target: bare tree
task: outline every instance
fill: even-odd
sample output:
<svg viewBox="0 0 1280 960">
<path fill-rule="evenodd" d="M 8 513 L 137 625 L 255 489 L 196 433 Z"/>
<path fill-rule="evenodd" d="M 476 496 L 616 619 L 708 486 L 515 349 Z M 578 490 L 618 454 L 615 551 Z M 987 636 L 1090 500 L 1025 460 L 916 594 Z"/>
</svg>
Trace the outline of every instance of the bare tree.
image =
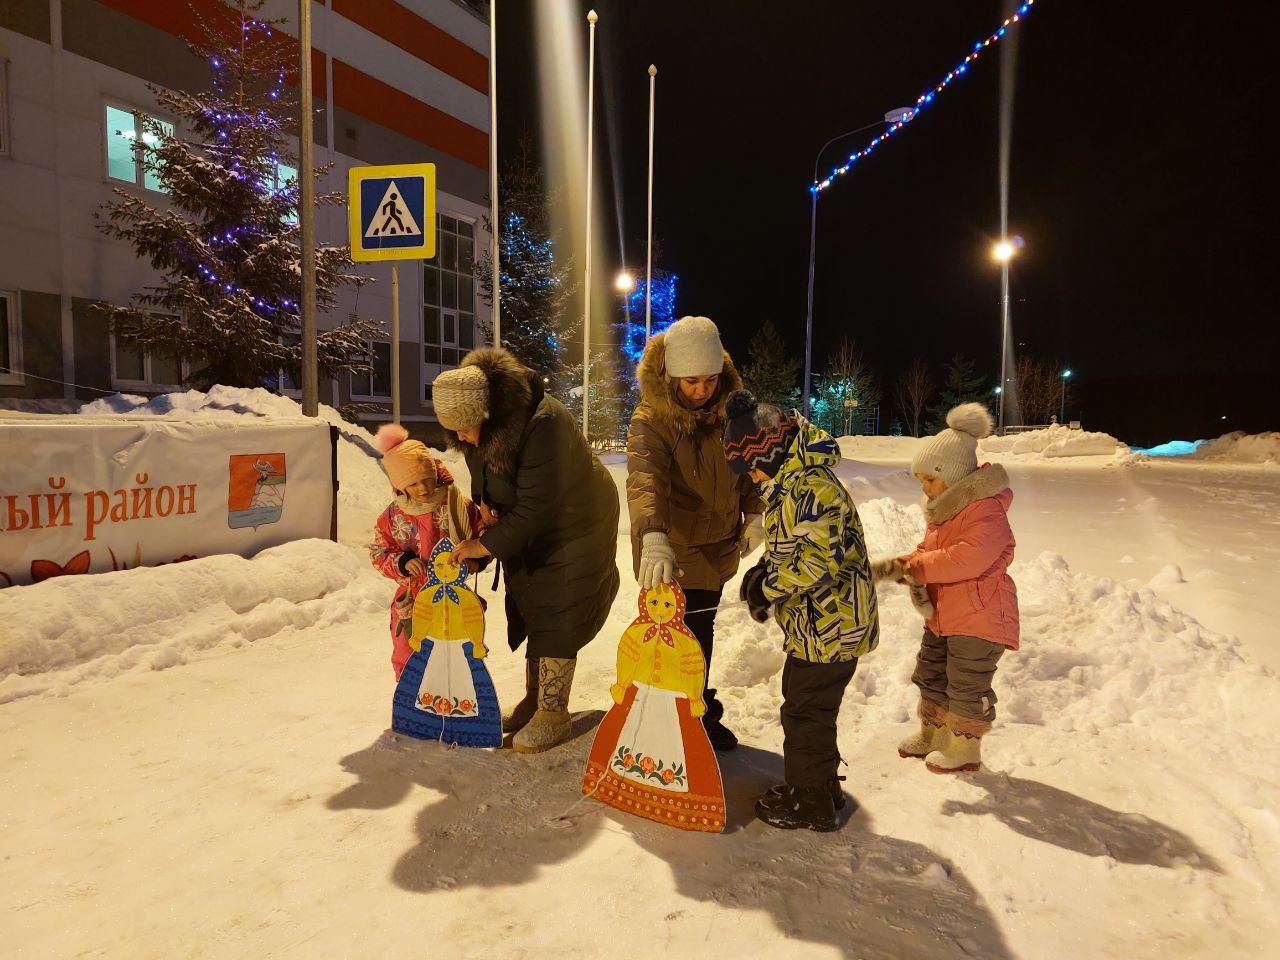
<svg viewBox="0 0 1280 960">
<path fill-rule="evenodd" d="M 852 432 L 855 418 L 860 425 L 872 416 L 882 397 L 870 366 L 860 349 L 845 336 L 829 357 L 824 373 L 817 378 L 815 397 L 812 406 L 814 423 L 836 436 Z"/>
<path fill-rule="evenodd" d="M 935 387 L 931 377 L 927 360 L 917 356 L 910 366 L 897 380 L 893 389 L 893 395 L 899 411 L 909 426 L 912 436 L 919 437 L 921 428 L 921 422 L 926 409 L 935 392 Z"/>
<path fill-rule="evenodd" d="M 1017 401 L 1024 424 L 1035 425 L 1047 424 L 1058 411 L 1060 386 L 1056 364 L 1029 356 L 1020 356 L 1015 365 L 1015 385 Z"/>
</svg>

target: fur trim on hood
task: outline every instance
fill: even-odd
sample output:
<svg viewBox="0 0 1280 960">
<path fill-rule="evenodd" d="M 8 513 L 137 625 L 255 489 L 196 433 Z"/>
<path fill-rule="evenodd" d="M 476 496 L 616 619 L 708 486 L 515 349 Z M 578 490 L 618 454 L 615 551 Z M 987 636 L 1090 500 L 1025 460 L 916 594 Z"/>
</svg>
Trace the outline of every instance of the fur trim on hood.
<svg viewBox="0 0 1280 960">
<path fill-rule="evenodd" d="M 533 413 L 535 394 L 532 371 L 506 349 L 489 347 L 472 350 L 459 366 L 477 366 L 484 372 L 488 381 L 489 407 L 487 418 L 482 422 L 478 451 L 490 471 L 508 476 L 513 474 L 524 431 Z M 458 439 L 457 432 L 444 429 L 447 445 L 452 450 L 466 451 L 471 446 Z M 537 399 L 541 399 L 542 392 L 540 383 L 537 387 Z"/>
<path fill-rule="evenodd" d="M 677 398 L 677 388 L 665 371 L 666 344 L 664 333 L 651 338 L 636 369 L 641 402 L 649 406 L 657 419 L 670 424 L 683 434 L 691 434 L 699 426 L 714 425 L 723 428 L 725 421 L 724 406 L 729 394 L 743 386 L 742 381 L 728 352 L 724 351 L 724 367 L 720 375 L 716 393 L 701 410 L 692 410 Z"/>
<path fill-rule="evenodd" d="M 942 523 L 953 518 L 971 503 L 996 496 L 1011 486 L 1006 470 L 1000 464 L 988 464 L 969 474 L 937 497 L 924 503 L 923 509 L 926 520 L 932 524 Z"/>
</svg>

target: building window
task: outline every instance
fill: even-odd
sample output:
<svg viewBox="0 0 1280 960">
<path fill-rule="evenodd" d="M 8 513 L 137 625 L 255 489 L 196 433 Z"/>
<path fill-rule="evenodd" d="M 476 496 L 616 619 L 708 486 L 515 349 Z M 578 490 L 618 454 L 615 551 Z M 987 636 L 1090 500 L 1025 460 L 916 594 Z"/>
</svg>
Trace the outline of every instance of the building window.
<svg viewBox="0 0 1280 960">
<path fill-rule="evenodd" d="M 351 392 L 353 397 L 372 398 L 390 398 L 392 393 L 391 372 L 391 343 L 380 341 L 370 341 L 369 346 L 371 358 L 372 374 L 351 375 Z"/>
<path fill-rule="evenodd" d="M 296 168 L 277 162 L 275 170 L 275 176 L 274 189 L 277 193 L 289 187 L 296 189 L 298 172 Z M 288 215 L 284 218 L 285 222 L 292 225 L 298 225 L 298 217 L 296 212 Z"/>
<path fill-rule="evenodd" d="M 156 172 L 147 168 L 146 154 L 159 140 L 151 124 L 157 124 L 166 137 L 173 134 L 172 124 L 139 110 L 105 104 L 105 121 L 107 152 L 107 174 L 110 179 L 129 183 L 159 192 L 168 192 Z"/>
<path fill-rule="evenodd" d="M 186 363 L 172 357 L 160 355 L 152 350 L 124 343 L 113 334 L 111 338 L 112 349 L 113 381 L 115 385 L 141 388 L 150 390 L 161 389 L 175 391 L 184 389 L 183 380 L 189 369 Z"/>
<path fill-rule="evenodd" d="M 423 264 L 423 364 L 442 366 L 456 366 L 462 357 L 475 346 L 474 226 L 471 222 L 442 214 L 438 216 L 436 257 Z M 434 371 L 423 379 L 434 380 Z"/>
<path fill-rule="evenodd" d="M 10 151 L 10 145 L 8 115 L 8 61 L 0 59 L 0 155 L 8 155 Z"/>
<path fill-rule="evenodd" d="M 22 373 L 20 326 L 17 307 L 18 299 L 15 293 L 0 291 L 0 383 L 9 384 L 22 384 L 24 380 Z"/>
</svg>

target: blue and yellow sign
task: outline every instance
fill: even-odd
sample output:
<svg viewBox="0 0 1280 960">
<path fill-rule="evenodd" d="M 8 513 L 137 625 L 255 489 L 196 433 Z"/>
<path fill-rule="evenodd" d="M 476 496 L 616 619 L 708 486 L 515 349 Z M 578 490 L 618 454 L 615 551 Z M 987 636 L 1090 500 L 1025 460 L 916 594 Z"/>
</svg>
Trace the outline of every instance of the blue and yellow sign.
<svg viewBox="0 0 1280 960">
<path fill-rule="evenodd" d="M 352 259 L 358 262 L 407 259 L 429 259 L 435 256 L 436 236 L 435 224 L 436 212 L 435 164 L 423 163 L 350 168 L 348 176 L 349 239 Z"/>
</svg>

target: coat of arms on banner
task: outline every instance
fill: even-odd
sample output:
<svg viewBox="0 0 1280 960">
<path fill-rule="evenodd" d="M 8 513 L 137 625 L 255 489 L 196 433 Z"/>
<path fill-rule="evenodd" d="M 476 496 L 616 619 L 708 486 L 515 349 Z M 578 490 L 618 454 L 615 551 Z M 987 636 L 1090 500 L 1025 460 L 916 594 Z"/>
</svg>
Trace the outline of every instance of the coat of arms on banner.
<svg viewBox="0 0 1280 960">
<path fill-rule="evenodd" d="M 283 514 L 286 485 L 285 453 L 265 453 L 261 454 L 235 455 L 230 456 L 228 494 L 228 526 L 233 529 L 252 527 L 278 522 Z"/>
<path fill-rule="evenodd" d="M 725 827 L 725 800 L 718 763 L 700 719 L 704 712 L 705 660 L 697 640 L 684 624 L 685 596 L 678 584 L 665 582 L 639 593 L 639 615 L 623 633 L 618 646 L 616 682 L 609 688 L 614 704 L 597 730 L 584 775 L 583 792 L 619 810 L 685 830 L 719 832 Z"/>
<path fill-rule="evenodd" d="M 392 730 L 417 738 L 475 747 L 500 747 L 502 742 L 501 717 L 496 692 L 483 660 L 488 655 L 484 643 L 484 610 L 477 595 L 466 587 L 466 571 L 452 560 L 453 542 L 447 537 L 439 540 L 429 555 L 427 579 L 418 586 L 413 606 L 409 644 L 413 651 L 400 676 L 393 697 Z"/>
</svg>

